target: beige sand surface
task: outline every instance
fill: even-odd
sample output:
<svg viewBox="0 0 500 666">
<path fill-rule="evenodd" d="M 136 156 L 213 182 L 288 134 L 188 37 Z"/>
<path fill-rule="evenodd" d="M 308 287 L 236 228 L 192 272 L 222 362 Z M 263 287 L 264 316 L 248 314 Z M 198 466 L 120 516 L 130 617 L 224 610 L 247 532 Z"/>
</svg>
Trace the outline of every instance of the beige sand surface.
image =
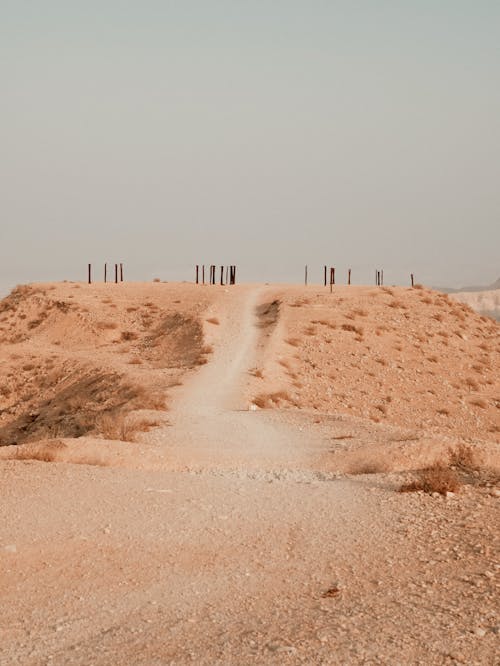
<svg viewBox="0 0 500 666">
<path fill-rule="evenodd" d="M 499 494 L 499 348 L 498 324 L 437 293 L 423 289 L 336 287 L 333 294 L 322 288 L 262 285 L 204 287 L 186 284 L 89 285 L 67 283 L 22 287 L 0 304 L 0 612 L 0 664 L 496 664 L 498 654 Z M 448 496 L 395 492 L 419 469 L 462 445 L 475 452 L 482 469 L 462 473 L 463 487 Z"/>
</svg>

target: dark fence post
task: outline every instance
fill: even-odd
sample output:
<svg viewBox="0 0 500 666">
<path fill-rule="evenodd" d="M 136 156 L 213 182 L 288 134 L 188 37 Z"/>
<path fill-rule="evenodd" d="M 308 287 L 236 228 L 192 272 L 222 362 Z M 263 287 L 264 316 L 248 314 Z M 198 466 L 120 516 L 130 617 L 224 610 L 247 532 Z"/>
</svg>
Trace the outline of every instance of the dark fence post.
<svg viewBox="0 0 500 666">
<path fill-rule="evenodd" d="M 348 269 L 348 285 L 351 285 L 351 269 Z"/>
<path fill-rule="evenodd" d="M 202 283 L 204 286 L 205 282 L 205 265 L 203 265 L 202 268 Z"/>
<path fill-rule="evenodd" d="M 224 268 L 222 265 L 220 268 L 220 285 L 223 286 L 224 284 Z"/>
<path fill-rule="evenodd" d="M 305 286 L 307 286 L 308 282 L 308 267 L 306 264 L 305 269 Z"/>
<path fill-rule="evenodd" d="M 118 282 L 118 264 L 115 263 L 115 284 L 119 283 Z"/>
<path fill-rule="evenodd" d="M 411 273 L 411 286 L 414 287 L 414 275 L 415 274 Z"/>
<path fill-rule="evenodd" d="M 92 280 L 91 271 L 91 264 L 88 264 L 88 284 L 91 284 Z"/>
<path fill-rule="evenodd" d="M 199 265 L 196 265 L 196 272 L 195 283 L 198 284 L 199 284 Z"/>
<path fill-rule="evenodd" d="M 123 265 L 124 264 L 120 263 L 120 282 L 123 282 Z"/>
<path fill-rule="evenodd" d="M 104 266 L 104 283 L 108 282 L 107 281 L 107 263 L 105 263 Z"/>
<path fill-rule="evenodd" d="M 327 267 L 325 264 L 324 269 L 324 285 L 326 288 L 327 282 Z"/>
</svg>

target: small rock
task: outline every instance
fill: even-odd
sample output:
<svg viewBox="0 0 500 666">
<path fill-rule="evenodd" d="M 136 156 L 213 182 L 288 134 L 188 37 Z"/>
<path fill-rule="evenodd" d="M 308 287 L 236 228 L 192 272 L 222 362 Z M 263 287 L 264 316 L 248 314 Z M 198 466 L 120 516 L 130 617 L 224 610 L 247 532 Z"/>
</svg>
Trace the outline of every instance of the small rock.
<svg viewBox="0 0 500 666">
<path fill-rule="evenodd" d="M 446 494 L 446 496 L 447 498 L 451 498 L 455 496 L 455 493 L 451 491 L 447 491 Z"/>
<path fill-rule="evenodd" d="M 484 637 L 486 633 L 486 630 L 480 627 L 479 627 L 474 630 L 474 635 L 480 638 Z"/>
<path fill-rule="evenodd" d="M 258 410 L 258 406 L 254 403 L 250 403 L 249 407 L 249 411 L 256 411 Z"/>
<path fill-rule="evenodd" d="M 497 498 L 500 498 L 500 489 L 495 488 L 490 491 L 490 496 Z"/>
</svg>

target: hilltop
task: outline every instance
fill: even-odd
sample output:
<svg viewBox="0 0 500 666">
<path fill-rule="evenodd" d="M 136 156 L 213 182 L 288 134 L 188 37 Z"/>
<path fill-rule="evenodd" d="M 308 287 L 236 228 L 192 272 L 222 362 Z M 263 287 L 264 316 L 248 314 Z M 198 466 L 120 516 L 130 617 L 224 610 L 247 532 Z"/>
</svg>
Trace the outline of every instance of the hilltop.
<svg viewBox="0 0 500 666">
<path fill-rule="evenodd" d="M 416 663 L 435 664 L 494 663 L 499 630 L 496 606 L 500 453 L 499 324 L 443 294 L 424 288 L 306 287 L 276 285 L 198 286 L 190 284 L 61 284 L 21 285 L 0 303 L 0 475 L 2 487 L 0 551 L 3 657 L 8 664 L 190 663 L 205 664 Z"/>
</svg>

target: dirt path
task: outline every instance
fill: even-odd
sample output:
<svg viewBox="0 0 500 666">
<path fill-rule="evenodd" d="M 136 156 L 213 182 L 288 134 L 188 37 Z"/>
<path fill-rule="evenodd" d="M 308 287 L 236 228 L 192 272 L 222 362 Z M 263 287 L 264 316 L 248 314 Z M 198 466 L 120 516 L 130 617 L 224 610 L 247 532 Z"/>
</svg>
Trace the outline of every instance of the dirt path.
<svg viewBox="0 0 500 666">
<path fill-rule="evenodd" d="M 248 286 L 244 294 L 229 292 L 216 314 L 220 325 L 207 325 L 208 342 L 215 348 L 208 363 L 195 373 L 177 392 L 172 407 L 172 427 L 157 432 L 155 440 L 166 447 L 164 464 L 174 469 L 237 469 L 242 470 L 309 469 L 312 459 L 312 452 L 318 449 L 311 441 L 311 434 L 290 426 L 284 420 L 276 420 L 270 412 L 249 410 L 250 404 L 245 392 L 249 369 L 259 365 L 259 329 L 257 325 L 256 308 L 265 296 L 265 288 Z"/>
</svg>

